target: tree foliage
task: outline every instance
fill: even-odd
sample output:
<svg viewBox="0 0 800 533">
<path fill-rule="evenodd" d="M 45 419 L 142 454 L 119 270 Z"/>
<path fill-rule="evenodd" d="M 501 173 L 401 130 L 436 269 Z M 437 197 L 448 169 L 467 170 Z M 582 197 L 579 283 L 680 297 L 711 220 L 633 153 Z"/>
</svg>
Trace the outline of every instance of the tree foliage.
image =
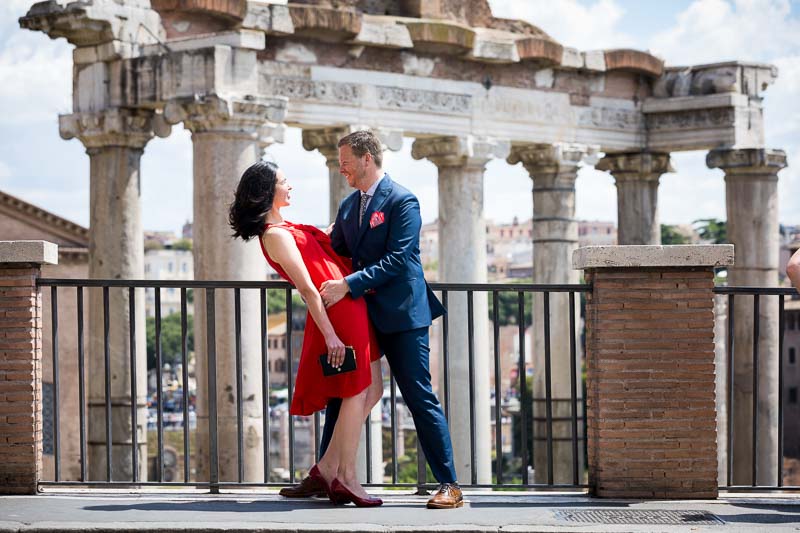
<svg viewBox="0 0 800 533">
<path fill-rule="evenodd" d="M 661 245 L 672 245 L 689 244 L 689 238 L 677 231 L 676 226 L 671 225 L 661 224 Z"/>
<path fill-rule="evenodd" d="M 179 312 L 162 317 L 161 323 L 161 345 L 162 363 L 169 363 L 172 367 L 181 362 L 181 321 Z M 147 317 L 146 324 L 147 366 L 148 370 L 156 368 L 156 357 L 155 348 L 156 344 L 155 331 L 155 317 Z M 187 352 L 194 352 L 194 344 L 193 315 L 187 315 Z"/>
<path fill-rule="evenodd" d="M 699 219 L 694 221 L 693 224 L 701 239 L 702 239 L 713 244 L 723 244 L 727 243 L 727 228 L 726 221 L 713 218 L 706 219 Z"/>
</svg>

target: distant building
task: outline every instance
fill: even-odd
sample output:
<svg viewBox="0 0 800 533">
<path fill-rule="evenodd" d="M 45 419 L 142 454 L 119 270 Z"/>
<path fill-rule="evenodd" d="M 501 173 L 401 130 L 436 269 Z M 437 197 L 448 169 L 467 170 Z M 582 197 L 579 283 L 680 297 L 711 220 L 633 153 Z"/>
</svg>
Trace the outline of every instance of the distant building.
<svg viewBox="0 0 800 533">
<path fill-rule="evenodd" d="M 579 246 L 604 245 L 613 245 L 617 243 L 617 231 L 614 223 L 605 221 L 579 221 L 578 236 Z"/>
<path fill-rule="evenodd" d="M 144 262 L 145 278 L 151 280 L 184 281 L 193 279 L 193 255 L 191 250 L 157 249 L 150 249 L 145 252 Z M 166 288 L 160 290 L 161 308 L 162 316 L 180 312 L 181 306 L 181 292 L 179 288 Z M 146 316 L 155 316 L 155 289 L 146 289 Z M 190 310 L 190 315 L 194 312 Z"/>
<path fill-rule="evenodd" d="M 58 265 L 44 264 L 41 269 L 41 276 L 45 278 L 72 278 L 85 279 L 89 277 L 89 229 L 61 217 L 9 194 L 0 191 L 0 240 L 43 240 L 58 244 Z M 60 462 L 61 474 L 67 479 L 78 479 L 80 475 L 79 425 L 75 422 L 79 416 L 78 374 L 77 295 L 75 288 L 60 288 L 58 292 L 58 345 L 59 361 Z M 54 465 L 53 401 L 54 395 L 52 345 L 51 289 L 47 287 L 41 290 L 43 315 L 41 337 L 42 352 L 43 446 L 43 479 L 54 479 Z M 82 290 L 84 298 L 84 324 L 88 324 L 88 303 L 91 292 L 98 289 L 86 288 Z M 91 373 L 87 366 L 87 377 Z"/>
<path fill-rule="evenodd" d="M 530 219 L 520 222 L 516 216 L 511 223 L 497 224 L 487 220 L 486 230 L 487 244 L 487 273 L 489 283 L 503 280 L 530 279 L 533 275 L 533 221 Z M 420 244 L 421 256 L 426 277 L 431 281 L 438 281 L 438 222 L 434 221 L 422 226 L 420 233 Z M 616 227 L 612 222 L 594 221 L 578 221 L 579 246 L 598 245 L 612 245 L 616 243 L 617 235 Z"/>
</svg>

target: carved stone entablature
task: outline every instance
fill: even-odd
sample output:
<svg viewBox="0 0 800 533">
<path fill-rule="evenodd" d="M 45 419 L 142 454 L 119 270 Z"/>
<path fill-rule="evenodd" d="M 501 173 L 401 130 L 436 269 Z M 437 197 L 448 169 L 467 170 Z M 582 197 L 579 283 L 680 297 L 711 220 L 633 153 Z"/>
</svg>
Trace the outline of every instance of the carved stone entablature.
<svg viewBox="0 0 800 533">
<path fill-rule="evenodd" d="M 639 111 L 619 108 L 605 107 L 590 107 L 579 109 L 576 114 L 577 126 L 586 126 L 625 130 L 637 130 L 641 128 L 643 124 L 643 119 L 642 115 Z"/>
<path fill-rule="evenodd" d="M 318 129 L 304 129 L 302 133 L 302 144 L 305 149 L 311 151 L 317 149 L 327 158 L 338 160 L 338 143 L 341 138 L 355 131 L 370 130 L 378 137 L 381 142 L 383 151 L 389 150 L 396 151 L 402 149 L 403 139 L 403 131 L 384 128 L 371 128 L 367 126 L 354 125 L 347 127 L 322 128 Z"/>
<path fill-rule="evenodd" d="M 510 154 L 507 159 L 508 163 L 513 165 L 521 162 L 532 178 L 546 175 L 555 176 L 559 181 L 559 186 L 574 187 L 574 180 L 577 175 L 577 171 L 582 163 L 594 164 L 597 159 L 597 147 L 568 143 L 543 144 L 520 145 L 512 147 Z"/>
<path fill-rule="evenodd" d="M 226 99 L 213 96 L 195 100 L 179 99 L 168 101 L 163 114 L 169 123 L 183 122 L 193 133 L 202 133 L 211 132 L 257 139 L 264 144 L 283 141 L 282 124 L 285 115 L 287 102 L 285 98 L 234 98 Z"/>
<path fill-rule="evenodd" d="M 438 167 L 456 166 L 473 167 L 484 167 L 491 158 L 504 158 L 508 156 L 510 149 L 510 141 L 484 137 L 469 136 L 451 136 L 415 139 L 412 148 L 412 158 L 417 159 L 428 159 Z"/>
<path fill-rule="evenodd" d="M 383 108 L 398 109 L 413 111 L 425 111 L 454 114 L 470 114 L 472 95 L 413 89 L 399 87 L 377 86 L 377 97 L 379 106 Z"/>
<path fill-rule="evenodd" d="M 745 94 L 751 97 L 758 97 L 777 77 L 778 72 L 775 66 L 770 65 L 731 62 L 687 67 L 674 67 L 666 69 L 664 74 L 655 82 L 653 89 L 654 97 L 661 98 L 728 93 L 736 93 Z"/>
<path fill-rule="evenodd" d="M 299 78 L 277 77 L 263 77 L 266 81 L 264 88 L 267 94 L 285 97 L 291 100 L 302 100 L 329 103 L 338 103 L 350 105 L 359 105 L 362 97 L 362 89 L 360 85 L 352 83 L 325 81 L 317 81 Z"/>
<path fill-rule="evenodd" d="M 735 108 L 711 108 L 709 109 L 702 109 L 682 111 L 678 111 L 670 113 L 661 113 L 647 114 L 646 119 L 647 129 L 651 131 L 664 130 L 669 130 L 677 128 L 710 128 L 732 125 L 735 119 Z"/>
<path fill-rule="evenodd" d="M 92 46 L 116 40 L 141 45 L 156 43 L 167 38 L 159 14 L 150 8 L 150 0 L 131 0 L 124 3 L 113 0 L 77 0 L 63 6 L 54 0 L 35 3 L 25 16 L 19 19 L 19 23 L 22 28 L 43 32 L 54 38 L 63 37 L 76 46 Z"/>
<path fill-rule="evenodd" d="M 777 179 L 777 173 L 788 165 L 785 151 L 754 148 L 755 149 L 724 149 L 712 150 L 707 154 L 706 163 L 709 168 L 719 168 L 725 171 L 726 176 L 739 175 L 757 177 L 763 179 Z"/>
<path fill-rule="evenodd" d="M 163 116 L 151 111 L 120 108 L 114 108 L 95 113 L 76 113 L 59 116 L 59 129 L 61 137 L 65 139 L 79 138 L 87 149 L 115 146 L 122 146 L 138 149 L 142 149 L 153 136 L 165 137 L 169 135 L 171 127 L 165 122 Z"/>
<path fill-rule="evenodd" d="M 609 171 L 617 181 L 624 180 L 653 180 L 658 181 L 662 174 L 675 171 L 671 164 L 670 155 L 665 153 L 638 152 L 640 153 L 611 154 L 601 158 L 595 166 L 596 170 Z"/>
</svg>

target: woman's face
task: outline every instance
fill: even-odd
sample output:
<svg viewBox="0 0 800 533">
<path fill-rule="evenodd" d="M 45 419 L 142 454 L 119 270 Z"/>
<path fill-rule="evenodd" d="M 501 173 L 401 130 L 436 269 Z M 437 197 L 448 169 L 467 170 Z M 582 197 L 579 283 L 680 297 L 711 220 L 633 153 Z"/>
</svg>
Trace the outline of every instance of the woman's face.
<svg viewBox="0 0 800 533">
<path fill-rule="evenodd" d="M 290 192 L 292 188 L 282 170 L 279 169 L 276 174 L 276 182 L 273 203 L 273 208 L 279 208 L 291 205 L 290 202 Z"/>
</svg>

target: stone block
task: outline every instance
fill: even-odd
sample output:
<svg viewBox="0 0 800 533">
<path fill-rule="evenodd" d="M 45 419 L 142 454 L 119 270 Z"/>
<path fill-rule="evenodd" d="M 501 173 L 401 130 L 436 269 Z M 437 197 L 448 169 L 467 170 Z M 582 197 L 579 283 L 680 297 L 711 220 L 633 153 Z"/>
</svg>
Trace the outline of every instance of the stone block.
<svg viewBox="0 0 800 533">
<path fill-rule="evenodd" d="M 353 44 L 360 44 L 372 46 L 391 48 L 413 48 L 413 43 L 409 31 L 404 25 L 396 23 L 396 19 L 389 17 L 363 15 L 361 30 L 353 40 Z"/>
<path fill-rule="evenodd" d="M 581 270 L 604 268 L 639 267 L 681 267 L 704 266 L 731 266 L 734 261 L 734 246 L 730 244 L 723 245 L 669 245 L 665 246 L 653 245 L 629 246 L 590 246 L 577 249 L 573 254 L 573 268 Z"/>
<path fill-rule="evenodd" d="M 575 48 L 568 47 L 564 47 L 561 60 L 561 66 L 564 68 L 581 69 L 584 65 L 584 61 L 583 56 L 580 51 Z"/>
<path fill-rule="evenodd" d="M 606 71 L 605 51 L 588 51 L 582 53 L 584 66 L 587 70 L 602 71 Z"/>
<path fill-rule="evenodd" d="M 25 263 L 44 264 L 58 264 L 58 246 L 53 243 L 45 241 L 26 241 L 0 241 L 0 265 Z"/>
</svg>

